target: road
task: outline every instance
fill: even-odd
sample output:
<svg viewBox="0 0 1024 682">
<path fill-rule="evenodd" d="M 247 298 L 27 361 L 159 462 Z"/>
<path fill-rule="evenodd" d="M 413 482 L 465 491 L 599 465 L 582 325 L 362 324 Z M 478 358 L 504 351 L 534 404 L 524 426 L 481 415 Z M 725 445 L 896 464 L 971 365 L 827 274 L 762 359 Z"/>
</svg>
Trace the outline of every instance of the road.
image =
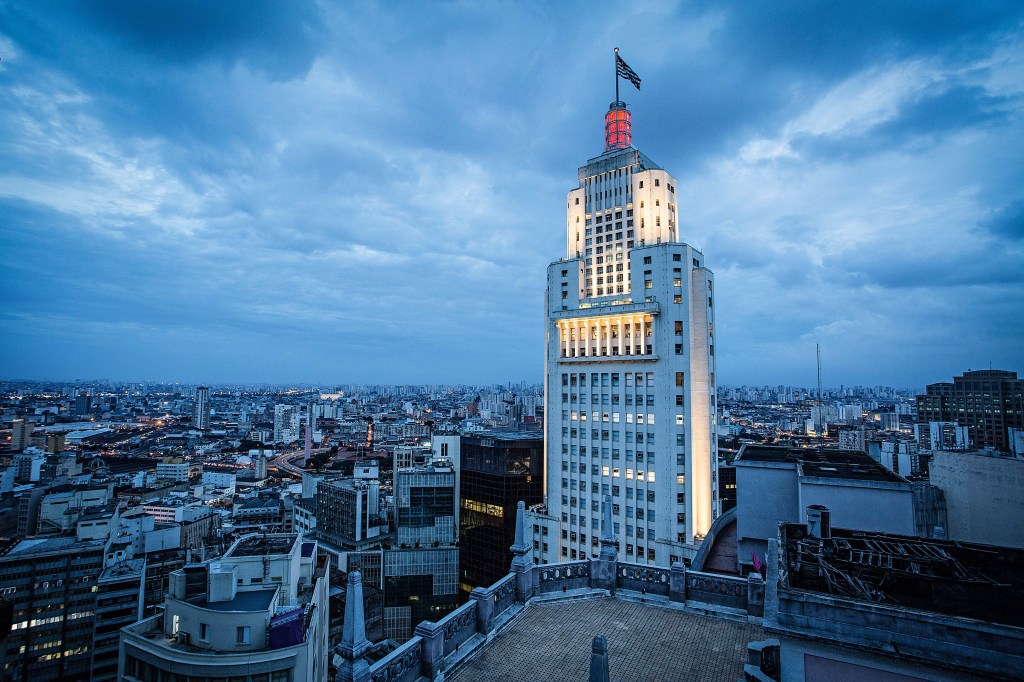
<svg viewBox="0 0 1024 682">
<path fill-rule="evenodd" d="M 304 454 L 304 450 L 294 450 L 285 452 L 273 458 L 268 461 L 268 467 L 274 467 L 290 475 L 301 479 L 302 473 L 306 470 L 292 463 L 293 460 L 300 459 Z M 329 449 L 323 448 L 313 449 L 311 453 L 315 454 L 327 451 Z"/>
</svg>

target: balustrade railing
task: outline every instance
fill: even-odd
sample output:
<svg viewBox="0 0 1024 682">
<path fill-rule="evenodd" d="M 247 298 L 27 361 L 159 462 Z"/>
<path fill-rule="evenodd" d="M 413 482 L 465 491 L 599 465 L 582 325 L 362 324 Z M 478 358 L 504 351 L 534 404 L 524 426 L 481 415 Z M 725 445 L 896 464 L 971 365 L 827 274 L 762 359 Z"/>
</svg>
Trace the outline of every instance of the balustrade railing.
<svg viewBox="0 0 1024 682">
<path fill-rule="evenodd" d="M 668 569 L 659 568 L 630 564 L 619 564 L 617 569 L 616 582 L 617 587 L 624 589 L 637 591 L 666 596 L 669 596 L 670 574 Z"/>
<path fill-rule="evenodd" d="M 574 589 L 584 587 L 589 587 L 590 579 L 590 561 L 582 561 L 535 567 L 534 570 L 539 572 L 538 588 L 541 593 L 553 592 L 562 589 Z"/>
<path fill-rule="evenodd" d="M 515 604 L 515 574 L 510 574 L 494 585 L 494 592 L 493 596 L 494 604 L 493 616 L 496 618 Z"/>
<path fill-rule="evenodd" d="M 443 650 L 445 657 L 453 652 L 463 643 L 477 633 L 477 608 L 475 602 L 470 602 L 460 607 L 437 623 L 443 630 Z"/>
<path fill-rule="evenodd" d="M 421 677 L 421 638 L 414 637 L 369 667 L 369 681 L 374 682 L 414 682 Z"/>
</svg>

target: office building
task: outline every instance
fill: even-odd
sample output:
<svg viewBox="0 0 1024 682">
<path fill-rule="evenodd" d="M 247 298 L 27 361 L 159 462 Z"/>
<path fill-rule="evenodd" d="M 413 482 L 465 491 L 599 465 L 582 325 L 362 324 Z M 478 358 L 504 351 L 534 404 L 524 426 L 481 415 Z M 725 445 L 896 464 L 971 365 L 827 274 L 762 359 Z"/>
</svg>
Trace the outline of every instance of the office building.
<svg viewBox="0 0 1024 682">
<path fill-rule="evenodd" d="M 544 494 L 543 439 L 541 432 L 478 432 L 461 438 L 461 483 L 459 545 L 459 574 L 460 590 L 467 595 L 475 587 L 490 585 L 506 575 L 512 559 L 517 503 L 522 500 L 528 505 L 542 503 Z M 545 540 L 538 539 L 538 551 Z"/>
<path fill-rule="evenodd" d="M 146 559 L 139 558 L 122 562 L 105 569 L 98 579 L 96 587 L 90 682 L 104 682 L 117 680 L 119 649 L 120 629 L 138 621 L 143 616 L 146 568 Z"/>
<path fill-rule="evenodd" d="M 447 462 L 439 460 L 425 466 L 395 471 L 394 485 L 395 501 L 395 548 L 383 551 L 382 574 L 384 598 L 384 636 L 403 643 L 412 636 L 415 625 L 423 620 L 437 620 L 457 606 L 459 557 L 456 494 L 456 469 Z"/>
<path fill-rule="evenodd" d="M 104 540 L 78 542 L 73 536 L 15 541 L 2 550 L 0 557 L 0 591 L 13 605 L 12 629 L 5 642 L 4 679 L 9 682 L 43 682 L 49 680 L 89 679 L 92 663 L 94 620 L 98 580 L 104 569 Z"/>
<path fill-rule="evenodd" d="M 717 440 L 715 433 L 714 283 L 702 253 L 682 242 L 678 227 L 677 182 L 671 175 L 631 145 L 631 115 L 623 102 L 615 101 L 606 115 L 606 151 L 578 168 L 578 185 L 567 196 L 567 254 L 548 267 L 547 294 L 545 418 L 547 514 L 559 521 L 560 561 L 586 558 L 597 552 L 602 495 L 611 494 L 614 527 L 620 538 L 620 559 L 661 567 L 694 556 L 717 513 Z"/>
<path fill-rule="evenodd" d="M 211 410 L 209 396 L 209 388 L 205 386 L 199 386 L 196 389 L 192 419 L 192 427 L 199 430 L 206 430 L 210 428 L 210 418 Z"/>
<path fill-rule="evenodd" d="M 918 424 L 933 422 L 954 422 L 967 428 L 971 447 L 990 446 L 1004 452 L 1010 451 L 1010 429 L 1024 429 L 1024 379 L 1018 379 L 1016 372 L 1000 370 L 965 371 L 961 376 L 954 377 L 952 383 L 946 382 L 927 385 L 925 394 L 917 396 Z"/>
<path fill-rule="evenodd" d="M 304 542 L 295 534 L 263 534 L 240 537 L 219 560 L 189 565 L 172 573 L 164 612 L 123 629 L 120 651 L 120 677 L 127 682 L 143 682 L 151 680 L 262 680 L 266 682 L 320 682 L 327 679 L 328 643 L 328 575 L 326 558 L 317 552 L 316 542 Z"/>
<path fill-rule="evenodd" d="M 76 396 L 75 401 L 74 414 L 77 416 L 85 416 L 90 414 L 92 409 L 92 401 L 91 396 L 87 393 L 83 393 Z"/>
<path fill-rule="evenodd" d="M 304 527 L 315 527 L 318 538 L 335 554 L 350 550 L 360 550 L 378 545 L 388 532 L 388 523 L 381 496 L 379 479 L 346 479 L 320 480 L 315 487 L 315 517 L 302 523 Z"/>
</svg>

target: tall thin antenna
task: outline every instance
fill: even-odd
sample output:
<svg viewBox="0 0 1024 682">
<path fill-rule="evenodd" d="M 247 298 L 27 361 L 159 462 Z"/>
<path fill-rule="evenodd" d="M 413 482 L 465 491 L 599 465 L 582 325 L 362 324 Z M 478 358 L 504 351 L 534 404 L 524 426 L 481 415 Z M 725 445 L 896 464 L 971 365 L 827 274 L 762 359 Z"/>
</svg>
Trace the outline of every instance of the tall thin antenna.
<svg viewBox="0 0 1024 682">
<path fill-rule="evenodd" d="M 614 49 L 614 68 L 616 76 L 615 77 L 615 91 L 616 95 L 615 100 L 616 102 L 620 101 L 619 92 L 619 86 L 618 63 L 618 58 L 617 56 L 620 48 L 616 47 Z"/>
<path fill-rule="evenodd" d="M 816 343 L 817 384 L 818 394 L 817 404 L 818 410 L 818 418 L 817 433 L 820 446 L 822 438 L 823 423 L 822 406 L 821 362 L 820 355 L 820 344 Z"/>
</svg>

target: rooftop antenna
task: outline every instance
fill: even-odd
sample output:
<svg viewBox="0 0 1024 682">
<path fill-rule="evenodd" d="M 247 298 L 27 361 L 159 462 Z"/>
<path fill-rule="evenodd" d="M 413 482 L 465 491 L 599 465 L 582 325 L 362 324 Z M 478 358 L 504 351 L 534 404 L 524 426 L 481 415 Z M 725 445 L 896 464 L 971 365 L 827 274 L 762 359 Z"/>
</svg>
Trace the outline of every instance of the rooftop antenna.
<svg viewBox="0 0 1024 682">
<path fill-rule="evenodd" d="M 818 410 L 818 416 L 817 435 L 819 443 L 819 447 L 821 446 L 823 425 L 822 404 L 821 364 L 820 357 L 820 344 L 816 343 L 817 384 L 818 394 L 817 404 Z"/>
</svg>

